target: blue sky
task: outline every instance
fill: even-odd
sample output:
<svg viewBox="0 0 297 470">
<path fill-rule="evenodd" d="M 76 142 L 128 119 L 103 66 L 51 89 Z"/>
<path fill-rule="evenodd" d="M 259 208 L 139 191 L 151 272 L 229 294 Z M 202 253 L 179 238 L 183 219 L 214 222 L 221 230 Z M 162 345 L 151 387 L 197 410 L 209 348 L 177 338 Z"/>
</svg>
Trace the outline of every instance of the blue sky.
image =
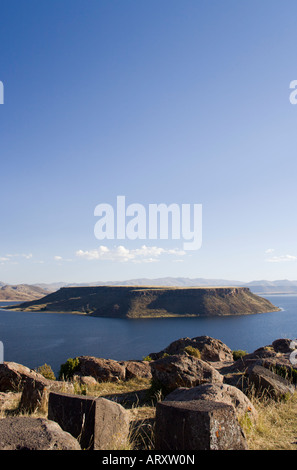
<svg viewBox="0 0 297 470">
<path fill-rule="evenodd" d="M 246 281 L 257 279 L 297 279 L 297 226 L 296 207 L 297 107 L 289 103 L 290 82 L 297 79 L 297 1 L 255 0 L 240 2 L 233 0 L 112 0 L 43 0 L 0 0 L 0 81 L 4 83 L 5 101 L 0 107 L 0 156 L 1 160 L 0 209 L 0 281 L 11 283 L 108 281 L 145 277 L 151 278 L 167 276 L 221 278 Z M 94 235 L 94 208 L 101 203 L 115 204 L 118 195 L 125 195 L 128 204 L 203 204 L 203 242 L 200 250 L 181 254 L 182 240 L 97 240 Z"/>
</svg>

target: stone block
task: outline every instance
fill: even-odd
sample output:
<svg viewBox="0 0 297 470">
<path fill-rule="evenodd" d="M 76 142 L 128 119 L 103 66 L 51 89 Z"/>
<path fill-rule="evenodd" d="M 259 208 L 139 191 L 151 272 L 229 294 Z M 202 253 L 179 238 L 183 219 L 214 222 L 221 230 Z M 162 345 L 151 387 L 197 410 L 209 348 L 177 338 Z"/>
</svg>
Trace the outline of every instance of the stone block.
<svg viewBox="0 0 297 470">
<path fill-rule="evenodd" d="M 48 418 L 58 423 L 62 429 L 68 432 L 77 439 L 83 449 L 98 450 L 109 450 L 118 449 L 125 446 L 129 433 L 129 413 L 120 405 L 104 398 L 96 398 L 84 396 L 69 395 L 65 394 L 50 392 L 48 406 Z"/>
<path fill-rule="evenodd" d="M 159 402 L 156 409 L 155 442 L 156 450 L 169 451 L 181 450 L 185 451 L 208 450 L 247 450 L 247 445 L 246 440 L 243 432 L 238 422 L 233 406 L 224 403 L 209 401 L 188 401 L 184 402 L 170 401 Z"/>
</svg>

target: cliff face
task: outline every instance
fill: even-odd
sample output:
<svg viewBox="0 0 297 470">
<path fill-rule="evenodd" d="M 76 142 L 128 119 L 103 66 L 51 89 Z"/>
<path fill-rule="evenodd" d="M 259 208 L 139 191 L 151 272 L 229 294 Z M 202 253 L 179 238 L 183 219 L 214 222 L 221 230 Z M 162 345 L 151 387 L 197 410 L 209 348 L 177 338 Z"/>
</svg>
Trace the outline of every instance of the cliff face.
<svg viewBox="0 0 297 470">
<path fill-rule="evenodd" d="M 270 312 L 280 310 L 267 300 L 252 293 L 248 288 L 234 287 L 192 288 L 144 287 L 120 287 L 100 286 L 98 287 L 77 287 L 63 288 L 38 300 L 24 303 L 16 307 L 17 310 L 36 311 L 66 312 L 81 313 L 99 317 L 122 318 L 146 318 L 200 316 L 233 315 L 249 314 Z"/>
</svg>

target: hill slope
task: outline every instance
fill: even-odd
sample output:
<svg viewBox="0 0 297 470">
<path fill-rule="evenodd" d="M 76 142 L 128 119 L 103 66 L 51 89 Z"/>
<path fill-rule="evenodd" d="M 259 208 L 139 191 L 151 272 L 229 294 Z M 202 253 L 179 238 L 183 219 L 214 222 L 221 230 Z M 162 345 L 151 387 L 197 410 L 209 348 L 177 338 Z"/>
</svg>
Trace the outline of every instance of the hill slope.
<svg viewBox="0 0 297 470">
<path fill-rule="evenodd" d="M 252 293 L 248 288 L 236 287 L 179 288 L 167 287 L 103 286 L 95 287 L 74 287 L 62 288 L 58 291 L 50 294 L 39 300 L 23 303 L 16 308 L 19 310 L 34 311 L 69 312 L 81 313 L 101 317 L 126 318 L 141 318 L 164 317 L 232 315 L 262 313 L 280 310 L 267 300 Z"/>
<path fill-rule="evenodd" d="M 22 285 L 5 285 L 0 287 L 0 301 L 27 301 L 36 300 L 41 298 L 48 294 L 48 291 L 39 287 L 24 284 Z"/>
</svg>

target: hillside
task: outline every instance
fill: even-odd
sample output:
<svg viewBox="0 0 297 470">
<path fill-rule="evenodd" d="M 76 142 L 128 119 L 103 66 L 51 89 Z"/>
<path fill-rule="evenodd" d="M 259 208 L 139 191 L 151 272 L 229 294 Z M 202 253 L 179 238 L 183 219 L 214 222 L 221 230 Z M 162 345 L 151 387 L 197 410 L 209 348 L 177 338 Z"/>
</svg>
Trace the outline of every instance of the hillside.
<svg viewBox="0 0 297 470">
<path fill-rule="evenodd" d="M 0 301 L 27 301 L 36 300 L 41 298 L 48 294 L 48 291 L 39 287 L 24 284 L 22 285 L 4 285 L 0 286 Z"/>
<path fill-rule="evenodd" d="M 62 288 L 56 292 L 50 294 L 39 300 L 23 303 L 16 308 L 19 310 L 34 311 L 69 312 L 85 314 L 100 317 L 127 318 L 148 318 L 167 317 L 200 316 L 232 315 L 262 313 L 280 310 L 267 300 L 252 293 L 248 288 L 234 287 L 180 288 L 168 287 L 102 286 L 96 287 L 72 287 Z"/>
</svg>

